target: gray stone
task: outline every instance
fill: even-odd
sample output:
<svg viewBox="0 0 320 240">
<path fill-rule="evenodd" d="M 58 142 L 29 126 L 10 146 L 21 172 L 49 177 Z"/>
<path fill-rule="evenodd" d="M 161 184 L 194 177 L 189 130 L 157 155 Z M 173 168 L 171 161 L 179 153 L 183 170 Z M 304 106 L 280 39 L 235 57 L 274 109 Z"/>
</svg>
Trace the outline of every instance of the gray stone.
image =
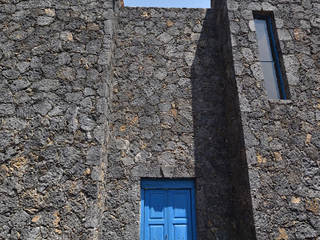
<svg viewBox="0 0 320 240">
<path fill-rule="evenodd" d="M 47 114 L 50 116 L 59 116 L 64 115 L 64 109 L 65 111 L 64 107 L 58 106 L 54 106 L 52 110 Z"/>
<path fill-rule="evenodd" d="M 175 159 L 174 155 L 170 152 L 164 152 L 159 155 L 158 160 L 161 165 L 174 166 L 176 160 Z"/>
<path fill-rule="evenodd" d="M 246 48 L 244 48 L 241 50 L 244 57 L 250 62 L 254 61 L 254 59 L 255 59 L 253 54 L 251 50 L 252 49 Z"/>
<path fill-rule="evenodd" d="M 169 103 L 163 103 L 159 104 L 159 110 L 162 112 L 168 112 L 171 108 L 171 104 Z"/>
<path fill-rule="evenodd" d="M 303 239 L 314 238 L 318 236 L 316 231 L 314 229 L 307 225 L 303 224 L 300 224 L 302 225 L 297 226 L 296 233 L 297 234 L 295 234 L 298 239 Z"/>
<path fill-rule="evenodd" d="M 26 239 L 29 240 L 39 240 L 43 237 L 41 237 L 40 227 L 36 227 L 34 228 L 33 228 L 27 236 Z"/>
<path fill-rule="evenodd" d="M 312 16 L 311 18 L 311 22 L 310 20 L 312 26 L 315 27 L 319 28 L 320 26 L 320 18 L 315 16 Z"/>
<path fill-rule="evenodd" d="M 101 149 L 98 147 L 90 147 L 87 152 L 86 161 L 87 164 L 92 165 L 98 165 L 101 154 Z"/>
<path fill-rule="evenodd" d="M 86 131 L 90 131 L 94 129 L 96 125 L 96 122 L 92 119 L 87 116 L 81 116 L 79 120 L 80 126 L 80 128 Z"/>
<path fill-rule="evenodd" d="M 94 207 L 93 207 L 89 209 L 88 214 L 86 217 L 85 223 L 85 227 L 88 228 L 96 228 L 99 222 L 97 215 L 98 217 L 98 209 Z"/>
<path fill-rule="evenodd" d="M 167 178 L 171 178 L 174 177 L 174 166 L 173 166 L 163 165 L 165 166 L 161 166 L 161 170 L 163 174 L 163 176 Z"/>
<path fill-rule="evenodd" d="M 99 53 L 98 64 L 103 65 L 108 65 L 110 63 L 111 59 L 111 57 L 108 51 L 101 51 L 100 55 Z"/>
<path fill-rule="evenodd" d="M 27 225 L 27 223 L 30 219 L 30 217 L 28 213 L 22 210 L 23 211 L 20 211 L 14 214 L 13 217 L 14 223 L 15 221 L 18 227 L 23 227 Z"/>
<path fill-rule="evenodd" d="M 163 32 L 165 33 L 160 34 L 158 37 L 159 40 L 164 43 L 167 43 L 171 41 L 173 37 L 168 34 L 169 33 Z"/>
<path fill-rule="evenodd" d="M 13 117 L 12 118 L 8 118 L 3 120 L 2 125 L 5 129 L 17 130 L 21 130 L 25 128 L 27 126 L 27 122 L 24 120 Z"/>
<path fill-rule="evenodd" d="M 43 116 L 45 116 L 52 108 L 52 104 L 51 106 L 50 102 L 46 101 L 42 101 L 44 102 L 41 102 L 33 106 L 35 111 L 36 112 L 42 115 Z"/>
<path fill-rule="evenodd" d="M 0 90 L 0 102 L 7 103 L 13 103 L 13 96 L 9 89 L 3 89 L 5 88 L 1 89 Z"/>
<path fill-rule="evenodd" d="M 122 150 L 127 150 L 129 148 L 130 142 L 128 140 L 124 139 L 116 139 L 115 143 L 117 148 L 117 149 Z"/>
<path fill-rule="evenodd" d="M 38 82 L 35 82 L 31 87 L 36 89 L 40 91 L 44 91 L 48 92 L 49 91 L 56 90 L 60 85 L 59 80 L 55 79 L 44 79 Z"/>
<path fill-rule="evenodd" d="M 40 68 L 41 66 L 41 59 L 38 57 L 36 56 L 32 58 L 30 63 L 30 67 L 34 69 Z"/>
<path fill-rule="evenodd" d="M 96 94 L 95 90 L 94 90 L 90 88 L 85 88 L 84 91 L 84 95 L 87 96 L 94 96 Z"/>
<path fill-rule="evenodd" d="M 82 98 L 82 92 L 74 92 L 70 93 L 67 93 L 65 96 L 65 100 L 70 103 L 79 102 Z"/>
<path fill-rule="evenodd" d="M 89 53 L 94 54 L 98 53 L 100 51 L 101 47 L 101 42 L 98 40 L 92 40 L 94 41 L 90 41 L 86 46 L 86 49 Z"/>
<path fill-rule="evenodd" d="M 4 116 L 11 115 L 15 113 L 15 106 L 12 104 L 0 104 L 0 116 Z"/>
<path fill-rule="evenodd" d="M 137 27 L 136 26 L 135 31 L 138 35 L 145 36 L 147 33 L 146 29 L 143 27 Z"/>
<path fill-rule="evenodd" d="M 17 67 L 20 72 L 21 73 L 27 72 L 26 71 L 29 67 L 30 66 L 30 62 L 19 62 L 17 65 Z"/>
<path fill-rule="evenodd" d="M 30 86 L 30 82 L 29 81 L 25 79 L 20 79 L 22 80 L 17 80 L 13 81 L 11 85 L 10 86 L 11 90 L 13 91 L 17 91 L 25 89 Z"/>
<path fill-rule="evenodd" d="M 121 160 L 124 165 L 127 166 L 133 165 L 134 163 L 133 159 L 128 157 L 124 157 L 126 158 L 122 158 Z"/>
<path fill-rule="evenodd" d="M 54 20 L 54 18 L 46 16 L 39 16 L 37 19 L 37 24 L 41 26 L 45 26 L 51 24 Z"/>
<path fill-rule="evenodd" d="M 202 29 L 202 25 L 200 24 L 196 24 L 193 29 L 193 31 L 197 33 L 201 33 Z"/>
<path fill-rule="evenodd" d="M 69 119 L 69 128 L 74 132 L 78 129 L 79 125 L 78 117 L 79 107 L 77 107 L 73 106 L 68 109 L 68 113 L 70 114 Z"/>
<path fill-rule="evenodd" d="M 59 53 L 58 59 L 58 63 L 61 65 L 66 65 L 70 63 L 71 61 L 71 59 L 70 54 L 69 54 L 65 52 L 64 52 L 60 54 Z"/>
<path fill-rule="evenodd" d="M 12 80 L 13 79 L 17 79 L 19 77 L 20 73 L 18 71 L 11 69 L 9 70 L 2 71 L 3 76 L 5 76 L 7 78 Z"/>
<path fill-rule="evenodd" d="M 140 163 L 144 163 L 148 160 L 146 159 L 150 159 L 152 155 L 153 154 L 143 151 L 141 152 L 140 152 L 136 155 L 134 159 L 136 160 L 134 161 Z"/>
<path fill-rule="evenodd" d="M 60 33 L 60 39 L 66 41 L 73 41 L 73 36 L 71 32 L 67 31 L 64 31 Z"/>
<path fill-rule="evenodd" d="M 185 60 L 188 66 L 192 66 L 194 59 L 194 54 L 190 52 L 186 52 L 185 55 Z"/>
<path fill-rule="evenodd" d="M 63 67 L 57 72 L 57 76 L 63 80 L 66 80 L 71 81 L 75 80 L 75 72 L 73 68 L 69 67 Z"/>
<path fill-rule="evenodd" d="M 234 11 L 238 10 L 239 4 L 238 2 L 234 1 L 228 1 L 228 10 Z"/>
<path fill-rule="evenodd" d="M 252 65 L 251 66 L 251 70 L 254 77 L 258 80 L 262 81 L 264 78 L 261 65 L 258 61 L 257 63 L 256 63 Z"/>
<path fill-rule="evenodd" d="M 24 31 L 19 31 L 21 30 L 17 31 L 16 31 L 11 34 L 10 34 L 9 38 L 13 40 L 20 41 L 25 39 L 28 35 L 28 33 Z"/>
<path fill-rule="evenodd" d="M 100 171 L 98 167 L 93 167 L 91 174 L 91 176 L 92 180 L 96 181 L 100 180 Z"/>
<path fill-rule="evenodd" d="M 51 8 L 46 8 L 45 10 L 45 14 L 48 16 L 52 17 L 56 16 L 56 12 L 55 9 Z"/>
<path fill-rule="evenodd" d="M 9 131 L 2 131 L 0 134 L 0 148 L 3 149 L 7 148 L 11 143 L 13 139 L 14 135 Z M 4 155 L 2 155 L 2 158 L 4 158 Z"/>
<path fill-rule="evenodd" d="M 80 105 L 84 110 L 85 108 L 87 112 L 91 112 L 93 109 L 93 105 L 92 101 L 90 97 L 86 97 L 88 98 L 84 98 L 80 103 Z M 99 112 L 103 112 L 102 113 L 104 112 L 102 108 Z"/>
<path fill-rule="evenodd" d="M 289 31 L 285 29 L 280 29 L 278 30 L 279 40 L 285 40 L 283 41 L 289 40 L 293 39 L 292 38 Z"/>
<path fill-rule="evenodd" d="M 165 79 L 167 75 L 167 71 L 164 69 L 157 69 L 154 74 L 155 78 L 156 78 L 160 80 L 161 80 Z"/>
</svg>

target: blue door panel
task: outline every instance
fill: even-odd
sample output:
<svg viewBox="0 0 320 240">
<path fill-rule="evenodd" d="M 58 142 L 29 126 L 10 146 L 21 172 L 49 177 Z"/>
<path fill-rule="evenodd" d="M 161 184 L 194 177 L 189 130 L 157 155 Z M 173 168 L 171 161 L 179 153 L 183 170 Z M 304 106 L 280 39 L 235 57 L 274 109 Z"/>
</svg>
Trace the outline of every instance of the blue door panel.
<svg viewBox="0 0 320 240">
<path fill-rule="evenodd" d="M 164 221 L 165 215 L 165 210 L 167 198 L 167 194 L 166 191 L 162 190 L 150 190 L 146 192 L 148 194 L 146 203 L 149 208 L 149 219 L 163 219 Z"/>
<path fill-rule="evenodd" d="M 191 209 L 191 191 L 187 189 L 181 189 L 179 190 L 169 190 L 168 193 L 169 215 L 168 226 L 169 224 L 169 240 L 181 240 L 179 239 L 187 240 L 192 240 Z"/>
<path fill-rule="evenodd" d="M 150 233 L 148 240 L 165 240 L 165 236 L 164 225 L 149 225 L 150 229 L 149 233 Z"/>
<path fill-rule="evenodd" d="M 173 217 L 174 219 L 178 218 L 182 218 L 186 219 L 188 216 L 189 215 L 188 212 L 190 209 L 189 203 L 190 195 L 190 191 L 188 190 L 172 190 L 170 191 L 171 195 L 169 201 L 171 200 L 172 201 L 173 213 Z"/>
<path fill-rule="evenodd" d="M 150 180 L 142 183 L 141 220 L 141 240 L 196 240 L 195 229 L 195 223 L 194 194 L 193 183 L 189 183 L 192 181 L 184 181 L 188 184 L 183 185 L 183 181 L 167 181 L 169 180 L 161 181 Z"/>
<path fill-rule="evenodd" d="M 145 201 L 145 240 L 164 240 L 167 233 L 165 225 L 166 221 L 166 209 L 167 195 L 167 191 L 163 190 L 149 190 L 145 192 L 146 196 Z"/>
<path fill-rule="evenodd" d="M 174 240 L 187 240 L 191 238 L 188 238 L 188 230 L 187 225 L 183 224 L 185 225 L 174 225 Z"/>
</svg>

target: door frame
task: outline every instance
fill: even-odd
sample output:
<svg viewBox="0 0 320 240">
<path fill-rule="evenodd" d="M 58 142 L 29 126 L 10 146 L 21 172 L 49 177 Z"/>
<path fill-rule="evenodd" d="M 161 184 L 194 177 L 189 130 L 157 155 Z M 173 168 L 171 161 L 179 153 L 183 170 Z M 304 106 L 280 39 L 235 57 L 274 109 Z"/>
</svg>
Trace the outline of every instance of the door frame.
<svg viewBox="0 0 320 240">
<path fill-rule="evenodd" d="M 145 218 L 144 216 L 145 212 L 144 204 L 145 202 L 145 190 L 157 189 L 162 190 L 182 189 L 186 189 L 190 190 L 191 194 L 191 216 L 192 236 L 192 240 L 196 240 L 196 214 L 195 191 L 195 179 L 141 179 L 141 186 L 140 199 L 141 197 L 140 205 L 141 203 L 140 210 L 140 240 L 144 240 L 144 236 Z"/>
</svg>

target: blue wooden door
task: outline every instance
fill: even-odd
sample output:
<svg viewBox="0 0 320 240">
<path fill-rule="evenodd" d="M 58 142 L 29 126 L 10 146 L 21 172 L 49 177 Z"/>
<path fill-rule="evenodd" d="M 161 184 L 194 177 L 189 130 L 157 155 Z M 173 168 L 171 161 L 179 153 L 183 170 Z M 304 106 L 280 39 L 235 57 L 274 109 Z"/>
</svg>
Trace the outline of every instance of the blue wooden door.
<svg viewBox="0 0 320 240">
<path fill-rule="evenodd" d="M 168 216 L 166 202 L 167 204 L 167 192 L 164 190 L 148 190 L 144 193 L 146 194 L 145 203 L 147 207 L 145 207 L 146 224 L 145 233 L 146 239 L 155 240 L 165 240 L 168 233 L 168 229 L 167 228 L 166 223 Z"/>
<path fill-rule="evenodd" d="M 186 189 L 187 190 L 168 190 L 168 203 L 169 214 L 168 218 L 169 230 L 169 239 L 174 240 L 192 240 L 191 210 L 191 191 Z"/>
<path fill-rule="evenodd" d="M 195 240 L 195 222 L 194 195 L 193 182 L 189 181 L 151 180 L 143 181 L 142 187 L 141 222 L 141 240 Z"/>
</svg>

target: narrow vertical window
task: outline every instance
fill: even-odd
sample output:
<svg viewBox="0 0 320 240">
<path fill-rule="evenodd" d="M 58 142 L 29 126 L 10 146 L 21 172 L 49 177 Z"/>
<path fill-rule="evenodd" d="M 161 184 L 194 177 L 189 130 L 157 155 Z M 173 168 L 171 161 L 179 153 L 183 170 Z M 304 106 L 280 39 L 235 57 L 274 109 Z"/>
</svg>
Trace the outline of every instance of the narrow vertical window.
<svg viewBox="0 0 320 240">
<path fill-rule="evenodd" d="M 264 78 L 264 85 L 266 89 L 269 99 L 287 99 L 287 94 L 285 88 L 285 86 L 280 64 L 279 55 L 277 48 L 276 39 L 274 33 L 275 33 L 274 29 L 273 18 L 271 14 L 267 14 L 254 14 L 254 19 L 256 31 L 257 39 L 259 51 L 259 57 L 262 67 Z"/>
</svg>

